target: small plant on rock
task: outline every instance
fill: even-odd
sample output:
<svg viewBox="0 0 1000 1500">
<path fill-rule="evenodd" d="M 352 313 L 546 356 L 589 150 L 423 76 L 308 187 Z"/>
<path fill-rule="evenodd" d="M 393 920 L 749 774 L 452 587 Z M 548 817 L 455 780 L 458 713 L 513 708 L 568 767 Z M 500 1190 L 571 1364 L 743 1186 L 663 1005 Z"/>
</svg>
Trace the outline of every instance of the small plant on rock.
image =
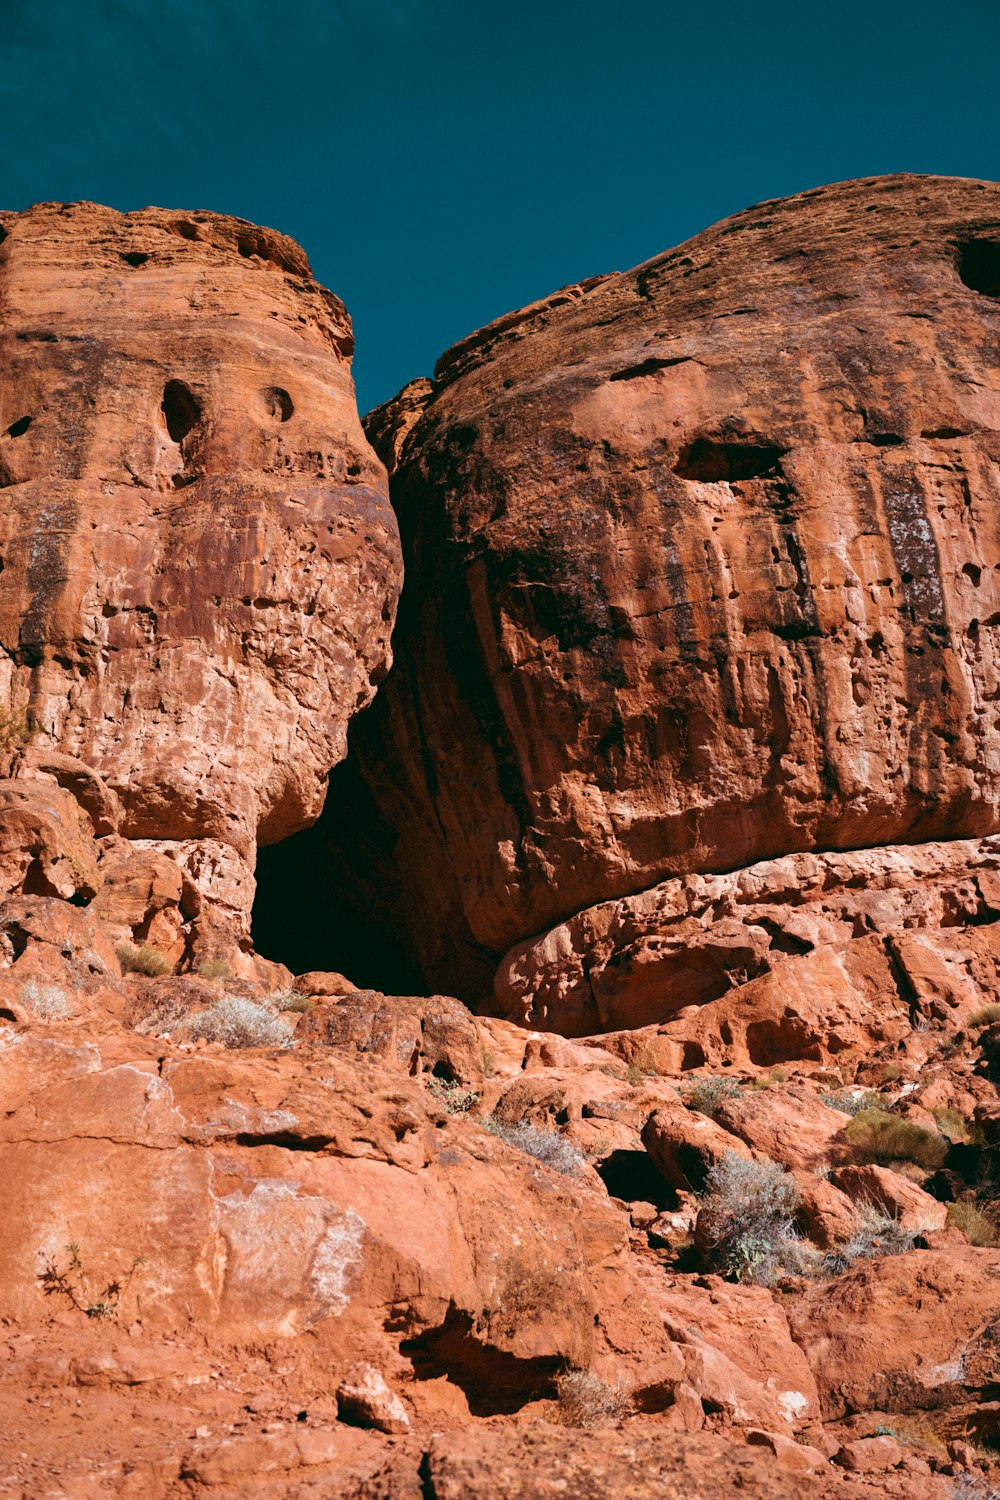
<svg viewBox="0 0 1000 1500">
<path fill-rule="evenodd" d="M 464 1090 L 460 1083 L 431 1076 L 426 1079 L 428 1089 L 438 1103 L 440 1103 L 449 1114 L 456 1115 L 469 1113 L 479 1101 L 481 1096 L 472 1090 Z"/>
<path fill-rule="evenodd" d="M 970 1029 L 983 1028 L 1000 1021 L 1000 1003 L 993 1002 L 985 1005 L 977 1010 L 968 1018 L 967 1025 Z"/>
<path fill-rule="evenodd" d="M 223 960 L 216 959 L 202 962 L 197 967 L 196 971 L 199 976 L 208 980 L 216 980 L 223 981 L 233 978 L 231 966 Z"/>
<path fill-rule="evenodd" d="M 48 1020 L 63 1019 L 71 1014 L 71 1006 L 66 992 L 58 985 L 45 983 L 30 977 L 24 984 L 21 991 L 22 1002 L 39 1020 Z"/>
<path fill-rule="evenodd" d="M 849 1268 L 857 1261 L 907 1253 L 914 1245 L 915 1234 L 902 1228 L 899 1222 L 878 1205 L 868 1202 L 858 1203 L 858 1228 L 850 1240 L 823 1258 L 823 1270 L 832 1275 L 838 1275 Z"/>
<path fill-rule="evenodd" d="M 931 1113 L 941 1134 L 953 1143 L 969 1141 L 974 1132 L 970 1127 L 970 1122 L 955 1109 L 943 1106 L 932 1109 Z"/>
<path fill-rule="evenodd" d="M 609 1425 L 631 1416 L 635 1409 L 627 1388 L 620 1384 L 610 1385 L 590 1371 L 569 1370 L 556 1378 L 557 1404 L 556 1420 L 563 1425 L 578 1428 L 589 1428 Z"/>
<path fill-rule="evenodd" d="M 880 1164 L 902 1161 L 912 1162 L 928 1171 L 934 1171 L 941 1167 L 948 1153 L 948 1143 L 940 1135 L 917 1124 L 877 1108 L 869 1108 L 857 1113 L 847 1126 L 843 1134 L 861 1159 Z"/>
<path fill-rule="evenodd" d="M 123 973 L 136 973 L 148 977 L 158 977 L 173 973 L 174 965 L 155 945 L 126 943 L 119 944 L 116 951 Z"/>
<path fill-rule="evenodd" d="M 849 1091 L 841 1093 L 825 1093 L 820 1096 L 821 1102 L 830 1108 L 851 1116 L 856 1115 L 862 1111 L 879 1108 L 881 1104 L 881 1096 L 872 1091 L 854 1092 Z"/>
<path fill-rule="evenodd" d="M 193 1040 L 204 1039 L 234 1049 L 269 1046 L 289 1046 L 292 1040 L 289 1026 L 273 1011 L 266 1006 L 250 1000 L 231 997 L 225 997 L 192 1016 L 187 1026 L 188 1034 Z"/>
<path fill-rule="evenodd" d="M 728 1151 L 709 1169 L 697 1225 L 697 1238 L 708 1247 L 711 1265 L 739 1281 L 769 1282 L 789 1258 L 797 1261 L 798 1240 L 792 1222 L 800 1200 L 793 1177 L 775 1162 L 750 1160 Z"/>
<path fill-rule="evenodd" d="M 504 1121 L 493 1116 L 483 1122 L 486 1130 L 511 1145 L 567 1176 L 576 1175 L 586 1164 L 586 1158 L 572 1143 L 566 1140 L 557 1132 L 540 1129 L 523 1120 L 515 1123 Z"/>
<path fill-rule="evenodd" d="M 725 1101 L 741 1098 L 744 1090 L 736 1080 L 717 1076 L 710 1076 L 697 1081 L 686 1094 L 685 1101 L 688 1108 L 712 1118 Z"/>
<path fill-rule="evenodd" d="M 971 1200 L 963 1199 L 949 1205 L 946 1218 L 947 1225 L 958 1229 L 966 1235 L 972 1245 L 981 1248 L 996 1248 L 998 1244 L 998 1232 L 996 1223 Z"/>
<path fill-rule="evenodd" d="M 138 1268 L 144 1264 L 144 1256 L 134 1256 L 127 1272 L 123 1276 L 111 1278 L 96 1295 L 91 1289 L 90 1278 L 83 1265 L 78 1244 L 72 1242 L 65 1247 L 69 1260 L 61 1269 L 53 1259 L 46 1264 L 39 1276 L 44 1295 L 64 1295 L 72 1305 L 91 1319 L 107 1320 L 118 1316 L 122 1300 L 130 1285 Z"/>
<path fill-rule="evenodd" d="M 295 991 L 287 991 L 273 994 L 267 997 L 269 1002 L 281 1013 L 288 1013 L 307 1014 L 314 1010 L 316 1004 L 315 999 Z"/>
</svg>

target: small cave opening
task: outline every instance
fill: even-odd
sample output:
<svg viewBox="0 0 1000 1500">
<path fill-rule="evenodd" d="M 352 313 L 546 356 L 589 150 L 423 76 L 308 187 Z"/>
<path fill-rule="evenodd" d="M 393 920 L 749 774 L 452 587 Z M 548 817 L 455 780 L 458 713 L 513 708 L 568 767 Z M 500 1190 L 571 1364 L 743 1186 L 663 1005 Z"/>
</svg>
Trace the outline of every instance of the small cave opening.
<svg viewBox="0 0 1000 1500">
<path fill-rule="evenodd" d="M 6 430 L 7 436 L 11 438 L 17 438 L 23 435 L 28 431 L 33 419 L 30 415 L 18 419 L 14 422 L 10 424 Z"/>
<path fill-rule="evenodd" d="M 350 756 L 330 772 L 326 805 L 317 823 L 297 834 L 259 850 L 256 872 L 257 888 L 252 917 L 253 946 L 263 957 L 286 964 L 296 975 L 315 970 L 341 972 L 358 987 L 399 995 L 427 993 L 427 986 L 411 952 L 399 900 L 393 862 L 396 833 L 382 820 L 370 789 Z"/>
<path fill-rule="evenodd" d="M 165 386 L 161 408 L 168 435 L 173 442 L 180 444 L 201 418 L 201 409 L 191 390 L 180 380 L 170 380 Z"/>
<path fill-rule="evenodd" d="M 978 293 L 993 298 L 1000 299 L 1000 242 L 988 240 L 971 240 L 959 244 L 957 263 L 959 277 L 965 286 Z"/>
<path fill-rule="evenodd" d="M 122 252 L 121 257 L 122 261 L 133 268 L 138 268 L 147 262 L 150 258 L 148 253 L 133 251 L 135 252 Z"/>
<path fill-rule="evenodd" d="M 265 389 L 261 394 L 265 412 L 267 416 L 281 423 L 287 422 L 294 413 L 294 405 L 288 392 L 282 388 L 276 386 Z"/>
<path fill-rule="evenodd" d="M 727 482 L 780 476 L 780 460 L 787 450 L 774 445 L 735 440 L 725 440 L 709 437 L 699 437 L 681 449 L 673 470 L 682 479 L 701 482 Z"/>
</svg>

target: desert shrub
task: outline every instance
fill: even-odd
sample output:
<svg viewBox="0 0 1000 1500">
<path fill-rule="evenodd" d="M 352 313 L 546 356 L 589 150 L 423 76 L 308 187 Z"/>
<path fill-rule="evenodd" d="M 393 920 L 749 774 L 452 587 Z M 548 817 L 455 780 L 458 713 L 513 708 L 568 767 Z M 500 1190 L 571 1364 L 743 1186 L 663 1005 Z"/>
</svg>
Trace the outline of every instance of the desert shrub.
<svg viewBox="0 0 1000 1500">
<path fill-rule="evenodd" d="M 210 980 L 226 980 L 233 977 L 231 966 L 223 960 L 216 959 L 202 962 L 197 967 L 196 972 L 200 977 Z"/>
<path fill-rule="evenodd" d="M 988 1003 L 976 1011 L 968 1018 L 967 1026 L 973 1029 L 988 1026 L 1000 1021 L 1000 1003 Z"/>
<path fill-rule="evenodd" d="M 291 1036 L 288 1025 L 266 1006 L 251 1000 L 227 997 L 214 1002 L 209 1008 L 192 1015 L 187 1028 L 190 1038 L 219 1042 L 227 1047 L 236 1049 L 263 1046 L 285 1046 L 290 1044 Z"/>
<path fill-rule="evenodd" d="M 963 1142 L 968 1140 L 971 1134 L 969 1122 L 955 1109 L 943 1106 L 934 1108 L 931 1112 L 941 1134 L 952 1142 Z"/>
<path fill-rule="evenodd" d="M 743 1093 L 742 1087 L 736 1080 L 724 1077 L 710 1076 L 699 1080 L 686 1092 L 685 1101 L 688 1108 L 710 1117 L 727 1101 L 740 1098 Z"/>
<path fill-rule="evenodd" d="M 442 1105 L 449 1114 L 457 1115 L 469 1113 L 478 1102 L 481 1096 L 472 1090 L 464 1090 L 459 1083 L 431 1076 L 426 1080 L 428 1089 L 436 1100 Z"/>
<path fill-rule="evenodd" d="M 943 1163 L 948 1153 L 948 1143 L 938 1134 L 912 1122 L 877 1108 L 870 1108 L 861 1111 L 853 1117 L 845 1129 L 845 1137 L 860 1157 L 869 1161 L 883 1164 L 896 1161 L 910 1161 L 929 1171 L 937 1170 Z"/>
<path fill-rule="evenodd" d="M 913 1248 L 915 1236 L 913 1232 L 903 1229 L 898 1221 L 877 1205 L 869 1202 L 858 1203 L 858 1227 L 851 1239 L 824 1258 L 823 1268 L 828 1274 L 837 1275 L 848 1269 L 857 1261 L 906 1253 Z"/>
<path fill-rule="evenodd" d="M 557 1404 L 556 1420 L 564 1425 L 577 1428 L 587 1428 L 608 1425 L 633 1415 L 634 1406 L 626 1387 L 620 1384 L 610 1385 L 589 1371 L 571 1370 L 556 1378 Z"/>
<path fill-rule="evenodd" d="M 974 1246 L 982 1248 L 996 1248 L 998 1243 L 997 1225 L 991 1217 L 970 1200 L 966 1199 L 951 1203 L 947 1211 L 946 1222 L 948 1226 L 956 1228 L 963 1232 Z"/>
<path fill-rule="evenodd" d="M 54 1259 L 48 1261 L 38 1275 L 44 1295 L 61 1295 L 88 1318 L 99 1320 L 113 1319 L 118 1316 L 122 1300 L 129 1288 L 137 1270 L 146 1263 L 142 1255 L 134 1256 L 128 1269 L 124 1274 L 112 1278 L 98 1291 L 92 1290 L 90 1274 L 84 1269 L 79 1244 L 71 1243 L 65 1247 L 68 1258 L 67 1264 L 60 1268 Z"/>
<path fill-rule="evenodd" d="M 953 1494 L 954 1500 L 1000 1500 L 1000 1492 L 993 1488 L 984 1480 L 978 1476 L 967 1473 L 961 1475 L 956 1479 Z"/>
<path fill-rule="evenodd" d="M 515 1123 L 506 1122 L 493 1116 L 483 1122 L 485 1129 L 502 1140 L 567 1176 L 576 1175 L 586 1164 L 586 1158 L 578 1149 L 557 1132 L 540 1129 L 523 1120 Z"/>
<path fill-rule="evenodd" d="M 59 985 L 47 984 L 30 977 L 21 988 L 21 999 L 25 1006 L 41 1020 L 61 1019 L 71 1014 L 71 1007 L 67 994 Z"/>
<path fill-rule="evenodd" d="M 708 1171 L 697 1226 L 698 1238 L 708 1246 L 711 1264 L 736 1280 L 770 1281 L 788 1256 L 793 1258 L 799 1242 L 791 1224 L 800 1200 L 798 1190 L 791 1175 L 773 1161 L 757 1162 L 727 1151 Z"/>
<path fill-rule="evenodd" d="M 496 1065 L 496 1056 L 494 1050 L 484 1046 L 480 1050 L 484 1077 L 489 1078 L 495 1076 L 497 1070 Z"/>
<path fill-rule="evenodd" d="M 267 998 L 268 1003 L 281 1013 L 292 1013 L 307 1014 L 316 1008 L 314 998 L 292 991 L 271 993 Z"/>
<path fill-rule="evenodd" d="M 902 1068 L 897 1064 L 888 1064 L 884 1067 L 882 1078 L 884 1083 L 891 1083 L 899 1081 L 902 1076 Z"/>
<path fill-rule="evenodd" d="M 123 971 L 127 973 L 136 973 L 149 977 L 157 977 L 173 973 L 174 966 L 166 956 L 154 946 L 149 944 L 134 944 L 125 942 L 117 946 L 116 952 Z"/>
<path fill-rule="evenodd" d="M 820 1096 L 821 1102 L 830 1108 L 851 1116 L 857 1115 L 860 1111 L 880 1108 L 881 1097 L 873 1091 L 864 1092 L 826 1093 Z"/>
</svg>

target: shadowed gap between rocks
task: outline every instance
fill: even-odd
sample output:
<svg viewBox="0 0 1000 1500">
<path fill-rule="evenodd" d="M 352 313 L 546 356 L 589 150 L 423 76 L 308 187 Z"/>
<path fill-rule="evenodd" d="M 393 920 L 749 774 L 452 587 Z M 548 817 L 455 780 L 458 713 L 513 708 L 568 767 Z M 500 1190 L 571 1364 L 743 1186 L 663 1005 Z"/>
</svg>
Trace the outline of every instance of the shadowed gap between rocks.
<svg viewBox="0 0 1000 1500">
<path fill-rule="evenodd" d="M 471 1316 L 451 1306 L 440 1327 L 401 1343 L 400 1350 L 412 1360 L 417 1380 L 433 1380 L 443 1376 L 464 1391 L 472 1416 L 481 1417 L 512 1414 L 529 1402 L 553 1395 L 555 1377 L 566 1362 L 556 1357 L 520 1358 L 473 1338 Z"/>
<path fill-rule="evenodd" d="M 252 936 L 256 951 L 300 974 L 314 970 L 343 972 L 357 986 L 392 994 L 423 994 L 426 984 L 407 942 L 406 928 L 396 903 L 393 858 L 396 835 L 380 816 L 371 792 L 350 757 L 331 770 L 326 807 L 317 824 L 279 843 L 260 849 L 256 873 L 257 889 L 252 918 Z M 339 848 L 352 850 L 351 868 L 345 870 Z"/>
</svg>

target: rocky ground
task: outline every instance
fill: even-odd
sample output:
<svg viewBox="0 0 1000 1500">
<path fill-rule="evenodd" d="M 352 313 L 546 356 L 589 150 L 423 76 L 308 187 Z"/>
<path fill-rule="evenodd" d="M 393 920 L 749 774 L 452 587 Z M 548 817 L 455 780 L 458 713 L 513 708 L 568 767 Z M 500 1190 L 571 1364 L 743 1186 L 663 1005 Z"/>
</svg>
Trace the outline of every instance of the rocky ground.
<svg viewBox="0 0 1000 1500">
<path fill-rule="evenodd" d="M 346 1500 L 664 1496 L 990 1500 L 1000 1489 L 1000 810 L 997 794 L 1000 187 L 895 177 L 840 186 L 747 211 L 636 271 L 571 287 L 472 336 L 368 422 L 368 448 L 349 386 L 350 322 L 290 240 L 229 218 L 52 205 L 0 218 L 0 482 L 4 488 L 0 754 L 0 1333 L 4 1378 L 0 1492 L 5 1497 L 341 1497 Z"/>
</svg>

